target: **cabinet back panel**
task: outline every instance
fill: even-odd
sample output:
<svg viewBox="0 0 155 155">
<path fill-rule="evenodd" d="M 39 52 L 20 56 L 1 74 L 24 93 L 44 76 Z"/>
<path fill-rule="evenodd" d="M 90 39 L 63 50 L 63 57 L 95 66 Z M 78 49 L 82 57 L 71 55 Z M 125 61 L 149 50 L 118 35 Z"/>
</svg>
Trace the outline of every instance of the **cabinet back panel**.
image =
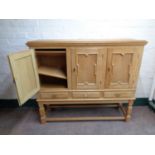
<svg viewBox="0 0 155 155">
<path fill-rule="evenodd" d="M 38 67 L 41 66 L 53 67 L 60 68 L 64 70 L 66 70 L 66 54 L 62 53 L 49 53 L 51 54 L 47 53 L 41 54 L 36 53 L 37 63 L 38 63 Z"/>
</svg>

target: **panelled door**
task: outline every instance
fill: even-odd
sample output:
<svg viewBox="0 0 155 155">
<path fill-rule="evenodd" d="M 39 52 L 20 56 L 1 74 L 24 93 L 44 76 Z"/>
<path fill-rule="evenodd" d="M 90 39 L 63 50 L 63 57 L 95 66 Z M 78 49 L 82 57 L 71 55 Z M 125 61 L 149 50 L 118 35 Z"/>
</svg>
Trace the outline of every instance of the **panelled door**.
<svg viewBox="0 0 155 155">
<path fill-rule="evenodd" d="M 137 77 L 136 78 L 137 74 L 138 64 L 140 58 L 139 51 L 134 47 L 109 47 L 108 50 L 107 68 L 106 71 L 106 80 L 105 87 L 108 88 L 115 89 L 119 88 L 121 89 L 132 88 L 136 85 L 135 84 Z"/>
<path fill-rule="evenodd" d="M 25 102 L 39 91 L 40 87 L 39 79 L 38 75 L 37 68 L 34 51 L 32 50 L 26 50 L 28 51 L 24 51 L 16 53 L 11 54 L 8 56 L 10 64 L 10 66 L 12 73 L 16 86 L 17 91 L 18 99 L 20 105 L 24 104 Z"/>
<path fill-rule="evenodd" d="M 103 65 L 103 55 L 102 55 L 104 50 L 99 48 L 87 48 L 81 47 L 83 48 L 73 48 L 71 49 L 72 59 L 72 85 L 73 89 L 95 89 L 100 88 L 102 75 Z"/>
</svg>

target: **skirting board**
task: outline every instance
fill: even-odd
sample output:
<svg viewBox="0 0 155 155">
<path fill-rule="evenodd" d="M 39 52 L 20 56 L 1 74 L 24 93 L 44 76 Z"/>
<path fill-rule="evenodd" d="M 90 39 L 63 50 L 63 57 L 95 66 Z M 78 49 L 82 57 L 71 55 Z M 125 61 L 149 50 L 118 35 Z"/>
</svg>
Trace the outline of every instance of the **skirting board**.
<svg viewBox="0 0 155 155">
<path fill-rule="evenodd" d="M 15 108 L 19 107 L 18 102 L 16 99 L 0 99 L 0 108 Z M 134 103 L 134 106 L 149 106 L 149 103 L 148 98 L 137 98 Z M 37 103 L 35 99 L 32 99 L 28 101 L 22 106 L 25 107 L 31 107 L 36 108 L 38 107 Z"/>
</svg>

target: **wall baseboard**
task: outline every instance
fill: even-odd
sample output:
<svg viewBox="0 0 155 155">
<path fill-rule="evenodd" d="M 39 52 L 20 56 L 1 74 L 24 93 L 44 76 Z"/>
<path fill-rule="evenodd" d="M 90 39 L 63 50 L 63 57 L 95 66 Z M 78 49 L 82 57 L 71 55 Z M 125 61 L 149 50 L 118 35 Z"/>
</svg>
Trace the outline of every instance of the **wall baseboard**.
<svg viewBox="0 0 155 155">
<path fill-rule="evenodd" d="M 18 102 L 16 99 L 0 99 L 0 108 L 17 108 L 19 107 Z M 137 98 L 134 103 L 134 106 L 149 106 L 149 103 L 148 98 Z M 31 107 L 36 108 L 38 107 L 37 103 L 35 99 L 31 99 L 25 103 L 22 107 Z"/>
</svg>

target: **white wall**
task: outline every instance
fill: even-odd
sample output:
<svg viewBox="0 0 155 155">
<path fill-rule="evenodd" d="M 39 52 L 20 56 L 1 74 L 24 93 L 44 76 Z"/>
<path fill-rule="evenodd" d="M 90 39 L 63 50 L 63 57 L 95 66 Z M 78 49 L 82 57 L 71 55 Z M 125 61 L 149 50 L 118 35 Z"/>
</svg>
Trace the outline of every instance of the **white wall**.
<svg viewBox="0 0 155 155">
<path fill-rule="evenodd" d="M 123 38 L 127 38 L 144 39 L 150 42 L 145 48 L 139 79 L 138 83 L 136 97 L 148 97 L 150 91 L 151 85 L 153 78 L 154 73 L 155 75 L 155 20 L 101 20 L 103 21 L 97 20 L 90 21 L 62 20 L 0 20 L 0 98 L 7 99 L 14 98 L 16 97 L 14 84 L 13 84 L 7 59 L 7 55 L 12 52 L 16 52 L 28 48 L 24 45 L 28 40 L 39 39 L 93 39 L 97 38 L 98 39 Z"/>
</svg>

